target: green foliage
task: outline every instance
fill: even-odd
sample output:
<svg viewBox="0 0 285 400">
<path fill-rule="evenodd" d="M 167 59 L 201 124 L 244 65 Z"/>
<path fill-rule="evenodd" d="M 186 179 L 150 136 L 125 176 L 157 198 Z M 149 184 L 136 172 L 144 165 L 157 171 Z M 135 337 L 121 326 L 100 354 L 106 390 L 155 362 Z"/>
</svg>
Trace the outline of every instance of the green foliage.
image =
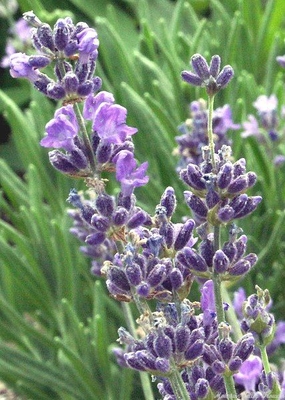
<svg viewBox="0 0 285 400">
<path fill-rule="evenodd" d="M 108 297 L 103 283 L 91 277 L 89 261 L 78 250 L 79 244 L 69 233 L 70 222 L 66 214 L 66 198 L 71 187 L 81 188 L 81 183 L 64 177 L 52 169 L 48 162 L 47 152 L 38 143 L 44 132 L 45 125 L 53 116 L 55 105 L 24 83 L 12 81 L 8 74 L 4 74 L 3 89 L 0 93 L 0 109 L 12 130 L 12 141 L 1 150 L 4 159 L 0 161 L 1 212 L 0 231 L 0 379 L 29 399 L 105 399 L 122 399 L 143 398 L 142 393 L 132 391 L 136 386 L 136 375 L 130 371 L 121 371 L 111 359 L 110 346 L 117 338 L 116 330 L 123 322 L 119 306 Z M 214 54 L 220 54 L 223 63 L 234 67 L 236 77 L 227 89 L 217 96 L 216 105 L 231 104 L 234 122 L 241 123 L 253 110 L 252 103 L 258 95 L 276 93 L 281 104 L 284 103 L 282 75 L 274 57 L 284 53 L 284 26 L 285 4 L 283 0 L 231 0 L 227 1 L 159 0 L 82 1 L 78 0 L 18 0 L 22 12 L 33 9 L 42 19 L 52 23 L 58 16 L 71 15 L 77 21 L 83 20 L 96 26 L 100 38 L 99 59 L 97 73 L 103 80 L 103 88 L 113 92 L 117 102 L 127 107 L 129 124 L 138 128 L 140 132 L 134 137 L 137 159 L 149 162 L 150 183 L 136 192 L 141 204 L 152 214 L 165 187 L 171 185 L 176 189 L 179 202 L 177 221 L 189 211 L 182 202 L 184 186 L 177 178 L 175 167 L 177 160 L 172 155 L 178 125 L 188 117 L 188 103 L 205 95 L 180 81 L 180 72 L 188 67 L 191 55 L 198 52 L 208 58 Z M 251 218 L 241 222 L 241 226 L 250 237 L 250 249 L 260 254 L 259 264 L 243 283 L 250 294 L 256 282 L 267 287 L 276 303 L 277 319 L 285 318 L 284 289 L 275 283 L 284 280 L 285 167 L 276 171 L 264 148 L 254 140 L 241 139 L 239 133 L 232 133 L 235 157 L 246 157 L 249 168 L 257 173 L 259 180 L 252 193 L 263 195 L 263 202 Z"/>
</svg>

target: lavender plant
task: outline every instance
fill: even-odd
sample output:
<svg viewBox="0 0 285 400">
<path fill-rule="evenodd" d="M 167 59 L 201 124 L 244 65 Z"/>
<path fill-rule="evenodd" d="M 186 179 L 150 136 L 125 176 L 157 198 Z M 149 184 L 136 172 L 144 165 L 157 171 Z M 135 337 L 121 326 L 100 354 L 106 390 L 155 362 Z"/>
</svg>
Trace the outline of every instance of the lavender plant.
<svg viewBox="0 0 285 400">
<path fill-rule="evenodd" d="M 126 124 L 127 110 L 116 103 L 111 92 L 100 91 L 101 79 L 94 76 L 99 43 L 96 31 L 84 23 L 73 24 L 72 18 L 59 19 L 53 28 L 39 20 L 32 12 L 24 16 L 33 27 L 31 36 L 38 55 L 14 54 L 11 58 L 11 75 L 15 78 L 25 78 L 32 82 L 36 89 L 51 99 L 64 101 L 46 127 L 46 134 L 41 141 L 42 147 L 54 148 L 48 153 L 51 164 L 64 175 L 83 179 L 88 189 L 80 192 L 72 188 L 67 199 L 74 208 L 68 212 L 74 222 L 71 231 L 85 245 L 80 249 L 92 259 L 92 274 L 106 279 L 106 286 L 111 296 L 122 304 L 128 329 L 120 327 L 118 331 L 121 347 L 113 350 L 121 367 L 151 373 L 164 400 L 186 399 L 236 398 L 242 394 L 254 399 L 283 398 L 280 385 L 283 381 L 270 367 L 265 348 L 274 340 L 275 326 L 274 318 L 266 309 L 269 302 L 269 293 L 257 287 L 257 294 L 250 296 L 244 305 L 244 319 L 239 330 L 224 284 L 233 283 L 245 276 L 258 261 L 255 253 L 246 254 L 247 238 L 234 222 L 251 214 L 261 201 L 261 197 L 245 194 L 256 182 L 257 178 L 254 172 L 247 172 L 245 158 L 234 161 L 229 142 L 216 144 L 213 131 L 213 114 L 214 98 L 233 78 L 233 70 L 230 65 L 220 69 L 220 56 L 212 56 L 210 64 L 198 53 L 190 58 L 193 71 L 182 71 L 182 79 L 191 85 L 205 88 L 208 96 L 208 112 L 203 114 L 207 125 L 207 140 L 198 141 L 199 155 L 196 159 L 185 158 L 178 174 L 187 188 L 184 193 L 185 202 L 193 215 L 178 222 L 173 222 L 177 202 L 174 188 L 166 187 L 152 216 L 138 205 L 134 191 L 148 182 L 147 163 L 137 165 L 133 136 L 138 131 Z M 260 352 L 253 358 L 257 362 L 255 384 L 247 385 L 245 372 L 255 350 Z M 193 281 L 201 287 L 201 301 L 190 301 L 188 297 Z M 142 388 L 147 399 L 153 398 L 148 380 L 142 374 Z M 112 173 L 118 183 L 117 193 L 108 193 L 108 178 L 112 179 Z M 139 328 L 135 328 L 129 303 L 135 303 L 139 317 L 137 321 Z M 51 77 L 40 71 L 53 63 L 55 76 Z M 235 128 L 230 119 L 228 126 Z"/>
</svg>

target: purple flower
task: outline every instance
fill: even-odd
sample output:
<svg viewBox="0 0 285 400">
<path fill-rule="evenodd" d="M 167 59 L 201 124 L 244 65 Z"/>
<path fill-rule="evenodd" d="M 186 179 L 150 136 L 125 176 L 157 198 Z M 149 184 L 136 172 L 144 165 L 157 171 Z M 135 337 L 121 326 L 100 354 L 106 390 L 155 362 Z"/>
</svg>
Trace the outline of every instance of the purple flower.
<svg viewBox="0 0 285 400">
<path fill-rule="evenodd" d="M 13 78 L 26 78 L 32 82 L 34 82 L 38 79 L 39 75 L 39 72 L 32 67 L 29 63 L 29 56 L 23 53 L 14 53 L 10 58 L 10 73 Z"/>
<path fill-rule="evenodd" d="M 277 56 L 276 59 L 279 64 L 284 68 L 285 68 L 285 55 L 281 56 Z"/>
<path fill-rule="evenodd" d="M 95 53 L 96 57 L 97 55 L 97 49 L 99 45 L 99 41 L 97 36 L 97 32 L 92 28 L 87 27 L 81 31 L 76 35 L 78 40 L 78 46 L 80 57 L 80 61 L 83 63 L 87 63 L 90 55 Z"/>
<path fill-rule="evenodd" d="M 234 379 L 236 383 L 241 384 L 244 386 L 245 390 L 250 391 L 255 391 L 255 389 L 256 385 L 260 378 L 261 370 L 262 372 L 263 367 L 261 359 L 257 356 L 253 355 L 250 355 L 248 359 L 244 361 L 240 368 L 238 373 L 234 375 Z"/>
<path fill-rule="evenodd" d="M 137 129 L 126 125 L 126 120 L 127 112 L 126 108 L 116 104 L 112 104 L 104 102 L 100 106 L 95 114 L 93 122 L 93 130 L 97 132 L 98 136 L 106 143 L 123 143 L 127 137 L 132 135 L 136 133 Z"/>
<path fill-rule="evenodd" d="M 276 111 L 278 103 L 277 97 L 273 94 L 269 97 L 265 95 L 260 95 L 253 104 L 256 109 L 257 109 L 259 113 L 269 113 L 275 111 Z"/>
<path fill-rule="evenodd" d="M 285 163 L 285 156 L 283 155 L 278 155 L 274 158 L 273 162 L 276 167 L 280 167 L 281 166 Z"/>
<path fill-rule="evenodd" d="M 253 115 L 249 115 L 248 117 L 248 121 L 247 121 L 242 124 L 244 129 L 245 129 L 241 134 L 242 137 L 245 138 L 250 136 L 254 136 L 259 139 L 263 137 L 262 136 L 260 132 L 259 125 L 257 120 Z"/>
<path fill-rule="evenodd" d="M 61 148 L 71 152 L 74 147 L 73 139 L 77 134 L 79 129 L 75 114 L 72 105 L 67 105 L 57 110 L 53 119 L 47 123 L 46 128 L 47 135 L 40 142 L 41 146 L 48 147 Z"/>
<path fill-rule="evenodd" d="M 237 291 L 234 292 L 233 305 L 234 308 L 239 318 L 243 318 L 243 314 L 242 309 L 243 304 L 246 299 L 246 294 L 244 288 L 240 287 Z"/>
<path fill-rule="evenodd" d="M 100 91 L 95 97 L 92 93 L 87 97 L 84 103 L 83 114 L 84 118 L 88 120 L 93 120 L 97 111 L 102 103 L 104 103 L 113 104 L 115 100 L 113 94 L 105 91 Z"/>
<path fill-rule="evenodd" d="M 116 165 L 116 178 L 121 184 L 121 189 L 124 196 L 130 196 L 135 188 L 147 184 L 149 177 L 145 175 L 148 164 L 149 163 L 145 162 L 136 169 L 137 164 L 134 158 L 134 154 L 127 150 L 122 150 L 114 157 L 113 161 Z"/>
<path fill-rule="evenodd" d="M 213 118 L 213 129 L 215 134 L 221 135 L 225 135 L 226 133 L 229 129 L 233 129 L 235 130 L 240 128 L 240 124 L 235 124 L 232 119 L 232 114 L 230 106 L 227 104 L 222 107 L 220 107 L 215 110 L 214 109 Z"/>
</svg>

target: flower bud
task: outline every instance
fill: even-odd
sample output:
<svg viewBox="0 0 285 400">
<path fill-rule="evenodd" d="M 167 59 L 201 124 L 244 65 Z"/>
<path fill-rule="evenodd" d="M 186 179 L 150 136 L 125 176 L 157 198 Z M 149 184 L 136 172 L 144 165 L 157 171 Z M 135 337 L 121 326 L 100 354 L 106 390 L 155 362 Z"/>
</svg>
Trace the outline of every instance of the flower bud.
<svg viewBox="0 0 285 400">
<path fill-rule="evenodd" d="M 211 59 L 209 68 L 210 72 L 210 76 L 211 75 L 215 78 L 217 77 L 220 71 L 220 69 L 221 59 L 219 55 L 213 55 Z"/>
<path fill-rule="evenodd" d="M 29 65 L 33 67 L 34 68 L 43 68 L 50 64 L 51 60 L 50 58 L 45 56 L 39 55 L 32 55 L 34 56 L 30 56 L 28 60 Z"/>
<path fill-rule="evenodd" d="M 207 216 L 208 210 L 206 206 L 202 200 L 197 196 L 193 194 L 193 193 L 189 191 L 185 191 L 184 193 L 184 197 L 185 199 L 187 204 L 193 212 L 197 217 L 202 219 L 205 220 Z"/>
<path fill-rule="evenodd" d="M 185 352 L 184 355 L 186 360 L 194 360 L 202 355 L 203 353 L 204 340 L 200 339 L 196 341 L 191 345 L 188 348 Z"/>
<path fill-rule="evenodd" d="M 160 202 L 161 206 L 165 207 L 166 211 L 166 214 L 167 218 L 170 218 L 174 212 L 176 207 L 176 199 L 174 189 L 171 187 L 167 187 L 164 192 L 160 200 Z"/>
<path fill-rule="evenodd" d="M 129 229 L 133 229 L 138 227 L 142 225 L 145 221 L 146 219 L 146 215 L 144 211 L 143 210 L 139 210 L 128 220 L 127 225 Z"/>
<path fill-rule="evenodd" d="M 52 51 L 54 51 L 54 47 L 53 34 L 51 27 L 48 24 L 44 23 L 37 28 L 37 36 L 42 46 L 47 48 L 51 50 Z"/>
<path fill-rule="evenodd" d="M 245 274 L 250 270 L 251 266 L 250 262 L 245 259 L 240 259 L 238 262 L 231 267 L 229 271 L 230 275 L 235 276 L 240 276 Z"/>
<path fill-rule="evenodd" d="M 246 175 L 240 175 L 240 176 L 233 180 L 227 188 L 227 192 L 231 194 L 236 194 L 241 192 L 247 188 L 247 183 L 248 183 Z"/>
<path fill-rule="evenodd" d="M 216 272 L 221 274 L 226 272 L 228 268 L 230 263 L 228 258 L 225 253 L 221 250 L 217 250 L 214 255 L 213 260 L 213 266 Z"/>
<path fill-rule="evenodd" d="M 56 48 L 60 51 L 64 50 L 69 40 L 69 30 L 65 20 L 63 19 L 59 19 L 55 25 L 54 32 L 54 40 Z"/>
<path fill-rule="evenodd" d="M 108 280 L 112 282 L 119 288 L 125 291 L 130 291 L 130 286 L 125 274 L 123 270 L 118 267 L 114 266 L 113 266 L 107 271 Z"/>
<path fill-rule="evenodd" d="M 232 179 L 232 174 L 233 168 L 232 163 L 228 162 L 227 162 L 221 167 L 217 175 L 217 185 L 220 189 L 224 189 L 228 187 Z"/>
<path fill-rule="evenodd" d="M 234 218 L 234 213 L 235 215 L 234 209 L 229 205 L 225 205 L 225 206 L 220 208 L 217 214 L 218 219 L 223 223 L 226 223 L 230 221 Z"/>
<path fill-rule="evenodd" d="M 62 85 L 59 83 L 52 82 L 47 85 L 47 96 L 55 100 L 60 100 L 64 98 L 65 96 L 65 91 Z"/>
<path fill-rule="evenodd" d="M 112 197 L 104 193 L 103 194 L 99 194 L 97 198 L 95 203 L 97 209 L 100 214 L 106 217 L 111 217 L 112 214 L 114 210 L 114 201 Z"/>
<path fill-rule="evenodd" d="M 141 283 L 143 276 L 142 278 L 142 273 L 141 269 L 138 264 L 134 263 L 131 263 L 133 264 L 127 266 L 125 271 L 126 275 L 127 278 L 130 284 L 130 285 L 135 286 L 139 285 Z"/>
<path fill-rule="evenodd" d="M 207 79 L 209 79 L 210 75 L 209 67 L 207 62 L 205 58 L 202 55 L 198 54 L 194 54 L 191 59 L 191 63 L 193 68 L 195 72 L 203 81 Z"/>
<path fill-rule="evenodd" d="M 154 341 L 154 349 L 158 357 L 169 359 L 171 357 L 172 351 L 172 344 L 171 339 L 162 332 L 158 334 L 158 335 Z"/>
<path fill-rule="evenodd" d="M 182 286 L 183 282 L 184 281 L 183 276 L 181 272 L 178 268 L 174 268 L 171 272 L 170 274 L 170 278 L 172 289 L 173 290 L 177 290 Z"/>
<path fill-rule="evenodd" d="M 71 175 L 76 175 L 79 171 L 79 169 L 72 163 L 67 155 L 58 150 L 53 150 L 48 153 L 50 162 L 53 166 L 55 168 L 61 172 L 64 173 Z"/>
<path fill-rule="evenodd" d="M 202 172 L 201 171 L 197 165 L 189 163 L 187 167 L 187 171 L 188 181 L 193 189 L 199 190 L 203 190 L 206 189 L 206 186 L 204 181 Z"/>
<path fill-rule="evenodd" d="M 91 245 L 99 245 L 104 242 L 105 238 L 106 238 L 104 233 L 102 232 L 96 232 L 96 233 L 88 235 L 85 240 L 85 242 Z"/>
<path fill-rule="evenodd" d="M 70 156 L 69 158 L 72 163 L 78 168 L 82 170 L 86 169 L 88 166 L 88 161 L 85 155 L 82 150 L 75 146 L 74 145 L 74 149 L 70 152 Z"/>
<path fill-rule="evenodd" d="M 189 328 L 186 326 L 179 325 L 175 330 L 175 343 L 176 351 L 179 352 L 184 352 L 188 347 L 190 340 L 191 333 Z"/>
<path fill-rule="evenodd" d="M 175 241 L 174 246 L 175 250 L 181 250 L 188 242 L 189 241 L 193 231 L 195 224 L 193 220 L 192 219 L 188 219 L 184 224 L 181 229 Z"/>
<path fill-rule="evenodd" d="M 62 81 L 63 85 L 65 89 L 66 93 L 76 93 L 78 88 L 79 82 L 77 77 L 72 71 L 66 73 Z"/>
<path fill-rule="evenodd" d="M 112 220 L 114 225 L 121 226 L 125 224 L 127 220 L 128 214 L 127 210 L 123 207 L 118 207 L 115 211 L 112 216 Z"/>
<path fill-rule="evenodd" d="M 188 247 L 184 247 L 184 248 L 177 256 L 178 260 L 186 267 L 192 270 L 199 272 L 206 272 L 208 268 L 206 263 L 204 259 L 195 251 L 197 250 Z"/>
<path fill-rule="evenodd" d="M 92 81 L 90 80 L 85 80 L 85 82 L 81 83 L 78 87 L 77 92 L 79 96 L 86 97 L 94 91 L 94 86 Z"/>
<path fill-rule="evenodd" d="M 161 264 L 156 264 L 155 266 L 149 274 L 147 278 L 147 282 L 151 287 L 155 287 L 162 283 L 165 279 L 166 278 L 165 273 L 166 269 L 165 265 Z"/>
<path fill-rule="evenodd" d="M 234 72 L 232 67 L 228 65 L 226 65 L 222 70 L 217 77 L 216 82 L 216 83 L 219 88 L 224 88 L 234 76 Z"/>
<path fill-rule="evenodd" d="M 95 214 L 94 214 L 91 219 L 91 225 L 95 228 L 100 232 L 106 232 L 110 225 L 109 220 L 108 218 L 101 215 Z"/>
</svg>

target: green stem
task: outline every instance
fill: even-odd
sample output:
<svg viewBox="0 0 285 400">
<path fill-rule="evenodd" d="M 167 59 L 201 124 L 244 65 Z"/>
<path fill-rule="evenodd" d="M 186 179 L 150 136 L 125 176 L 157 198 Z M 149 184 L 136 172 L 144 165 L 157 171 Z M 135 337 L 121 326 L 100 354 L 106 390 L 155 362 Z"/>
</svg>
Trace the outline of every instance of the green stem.
<svg viewBox="0 0 285 400">
<path fill-rule="evenodd" d="M 212 168 L 213 173 L 217 172 L 216 171 L 215 152 L 215 146 L 214 141 L 212 124 L 213 116 L 214 96 L 215 95 L 210 95 L 208 99 L 208 125 L 207 129 L 208 133 L 208 138 L 210 153 L 211 154 Z"/>
<path fill-rule="evenodd" d="M 167 377 L 170 383 L 172 389 L 174 393 L 176 400 L 189 400 L 190 397 L 180 373 L 177 369 L 175 364 L 171 374 Z"/>
<path fill-rule="evenodd" d="M 148 316 L 149 319 L 151 324 L 153 323 L 152 311 L 151 310 L 146 300 L 137 295 L 136 290 L 132 291 L 132 295 L 135 303 L 140 315 L 143 315 Z"/>
<path fill-rule="evenodd" d="M 228 376 L 225 376 L 224 374 L 223 378 L 226 390 L 228 400 L 229 399 L 233 399 L 231 400 L 238 399 L 235 388 L 234 380 L 232 375 Z"/>
<path fill-rule="evenodd" d="M 270 366 L 266 349 L 266 346 L 259 346 L 261 354 L 261 356 L 265 373 L 267 374 L 271 372 L 271 370 Z"/>
<path fill-rule="evenodd" d="M 129 303 L 123 302 L 121 303 L 126 323 L 129 331 L 132 336 L 136 339 L 137 339 L 137 335 L 134 320 L 133 321 L 133 316 Z M 143 393 L 146 400 L 155 400 L 153 394 L 149 376 L 149 374 L 145 372 L 139 372 Z"/>
<path fill-rule="evenodd" d="M 87 131 L 83 117 L 80 109 L 78 103 L 74 103 L 74 109 L 79 126 L 82 137 L 85 147 L 90 165 L 94 174 L 96 173 L 96 166 L 95 159 L 92 147 Z"/>
</svg>

